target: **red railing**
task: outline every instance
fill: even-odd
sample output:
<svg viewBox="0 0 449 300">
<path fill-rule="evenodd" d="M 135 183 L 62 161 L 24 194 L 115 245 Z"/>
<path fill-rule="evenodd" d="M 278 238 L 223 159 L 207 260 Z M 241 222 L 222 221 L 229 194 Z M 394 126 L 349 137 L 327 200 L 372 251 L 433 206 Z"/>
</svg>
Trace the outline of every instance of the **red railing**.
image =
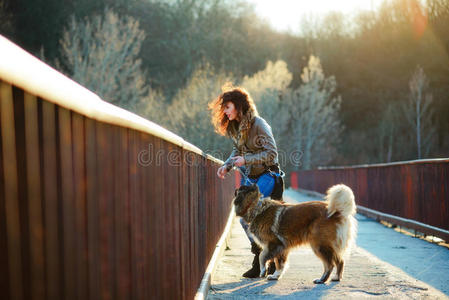
<svg viewBox="0 0 449 300">
<path fill-rule="evenodd" d="M 367 208 L 391 215 L 416 221 L 445 230 L 449 230 L 449 159 L 436 159 L 432 160 L 423 160 L 386 164 L 368 165 L 347 167 L 321 168 L 317 170 L 301 171 L 292 175 L 292 182 L 296 181 L 296 187 L 323 193 L 333 184 L 343 183 L 351 187 L 354 191 L 357 204 Z"/>
<path fill-rule="evenodd" d="M 197 148 L 157 125 L 105 102 L 92 93 L 42 63 L 0 36 L 0 212 L 0 299 L 193 299 L 229 215 L 235 179 L 233 175 L 222 181 L 215 175 L 222 162 L 204 154 Z"/>
</svg>

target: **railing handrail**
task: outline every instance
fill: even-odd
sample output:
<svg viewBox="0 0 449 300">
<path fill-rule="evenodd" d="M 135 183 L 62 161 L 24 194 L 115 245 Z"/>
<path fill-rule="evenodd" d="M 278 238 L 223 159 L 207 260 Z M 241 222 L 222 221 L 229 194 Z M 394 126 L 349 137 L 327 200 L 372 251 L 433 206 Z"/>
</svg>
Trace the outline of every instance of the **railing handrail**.
<svg viewBox="0 0 449 300">
<path fill-rule="evenodd" d="M 185 149 L 204 156 L 213 161 L 222 164 L 223 161 L 203 152 L 202 150 L 186 141 L 181 137 L 173 133 L 159 125 L 126 110 L 106 102 L 94 93 L 41 61 L 7 39 L 0 34 L 0 78 L 5 81 L 13 85 L 21 88 L 29 93 L 47 100 L 55 104 L 76 112 L 86 117 L 102 122 L 127 128 L 133 129 L 153 135 L 179 146 Z M 49 85 L 53 88 L 48 89 Z"/>
<path fill-rule="evenodd" d="M 316 168 L 319 170 L 330 170 L 347 169 L 366 168 L 385 167 L 410 164 L 410 165 L 415 164 L 425 164 L 434 163 L 449 162 L 449 158 L 436 158 L 432 159 L 423 159 L 404 161 L 400 161 L 387 163 L 367 164 L 354 165 L 344 166 L 320 166 Z"/>
<path fill-rule="evenodd" d="M 449 170 L 449 159 L 434 159 L 432 160 L 420 160 L 401 163 L 334 168 L 319 169 L 300 171 L 296 173 L 292 172 L 292 182 L 295 187 L 324 193 L 330 186 L 340 183 L 345 184 L 352 188 L 356 197 L 357 204 L 379 212 L 376 217 L 395 222 L 402 226 L 413 226 L 412 228 L 425 233 L 434 235 L 447 240 L 449 228 L 449 210 L 447 204 L 449 193 L 447 177 Z M 404 220 L 380 214 L 382 213 L 413 221 L 404 222 Z M 438 231 L 428 226 L 443 229 Z M 427 227 L 420 224 L 427 224 Z"/>
<path fill-rule="evenodd" d="M 83 298 L 97 299 L 102 297 L 177 299 L 193 299 L 205 270 L 225 226 L 231 206 L 235 179 L 233 174 L 223 181 L 215 174 L 222 161 L 208 155 L 182 138 L 154 123 L 104 101 L 98 96 L 40 61 L 6 39 L 0 36 L 0 120 L 0 205 L 4 207 L 7 218 L 0 228 L 0 234 L 5 242 L 0 243 L 0 256 L 8 260 L 4 275 L 0 281 L 0 298 L 27 299 L 31 297 L 55 299 L 77 295 Z M 169 261 L 162 266 L 159 261 Z"/>
</svg>

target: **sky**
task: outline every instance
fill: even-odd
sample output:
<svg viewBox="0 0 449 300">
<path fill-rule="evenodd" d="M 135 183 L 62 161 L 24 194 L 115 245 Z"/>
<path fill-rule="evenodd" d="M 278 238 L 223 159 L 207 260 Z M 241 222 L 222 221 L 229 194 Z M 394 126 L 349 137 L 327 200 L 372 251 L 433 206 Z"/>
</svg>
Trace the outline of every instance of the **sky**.
<svg viewBox="0 0 449 300">
<path fill-rule="evenodd" d="M 280 31 L 284 31 L 289 30 L 293 32 L 299 32 L 300 17 L 304 15 L 323 15 L 329 12 L 334 11 L 351 14 L 359 10 L 369 10 L 376 9 L 384 0 L 246 0 L 255 5 L 256 13 L 269 21 L 274 28 Z"/>
</svg>

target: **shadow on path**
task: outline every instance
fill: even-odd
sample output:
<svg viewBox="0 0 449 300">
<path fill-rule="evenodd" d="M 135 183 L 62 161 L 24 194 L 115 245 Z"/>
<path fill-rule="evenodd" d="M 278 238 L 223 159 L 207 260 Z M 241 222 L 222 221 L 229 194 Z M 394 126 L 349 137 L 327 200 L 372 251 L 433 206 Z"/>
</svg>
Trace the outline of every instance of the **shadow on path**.
<svg viewBox="0 0 449 300">
<path fill-rule="evenodd" d="M 326 284 L 315 285 L 311 288 L 307 287 L 300 291 L 296 291 L 289 294 L 287 292 L 283 295 L 275 294 L 265 291 L 270 287 L 276 285 L 279 281 L 268 281 L 264 278 L 259 278 L 255 279 L 243 279 L 238 282 L 233 282 L 222 284 L 216 284 L 211 287 L 211 290 L 215 292 L 225 291 L 230 294 L 225 295 L 221 294 L 219 299 L 244 299 L 251 299 L 260 298 L 260 296 L 266 297 L 270 299 L 318 299 L 327 294 L 328 290 L 331 290 L 334 286 L 340 284 L 337 282 L 333 282 Z"/>
</svg>

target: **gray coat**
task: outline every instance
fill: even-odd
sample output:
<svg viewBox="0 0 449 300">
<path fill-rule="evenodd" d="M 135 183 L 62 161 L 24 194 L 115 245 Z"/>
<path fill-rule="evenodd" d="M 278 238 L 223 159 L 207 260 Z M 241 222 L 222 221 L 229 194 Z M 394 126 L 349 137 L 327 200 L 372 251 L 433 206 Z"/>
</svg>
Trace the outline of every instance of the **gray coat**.
<svg viewBox="0 0 449 300">
<path fill-rule="evenodd" d="M 249 170 L 249 176 L 258 176 L 266 170 L 266 167 L 278 164 L 278 154 L 276 145 L 271 128 L 267 122 L 262 118 L 258 116 L 254 116 L 250 121 L 251 125 L 246 140 L 240 143 L 236 137 L 231 136 L 233 143 L 233 150 L 230 156 L 225 162 L 226 167 L 230 167 L 232 163 L 231 157 L 240 155 L 244 157 L 245 161 L 245 165 Z"/>
</svg>

